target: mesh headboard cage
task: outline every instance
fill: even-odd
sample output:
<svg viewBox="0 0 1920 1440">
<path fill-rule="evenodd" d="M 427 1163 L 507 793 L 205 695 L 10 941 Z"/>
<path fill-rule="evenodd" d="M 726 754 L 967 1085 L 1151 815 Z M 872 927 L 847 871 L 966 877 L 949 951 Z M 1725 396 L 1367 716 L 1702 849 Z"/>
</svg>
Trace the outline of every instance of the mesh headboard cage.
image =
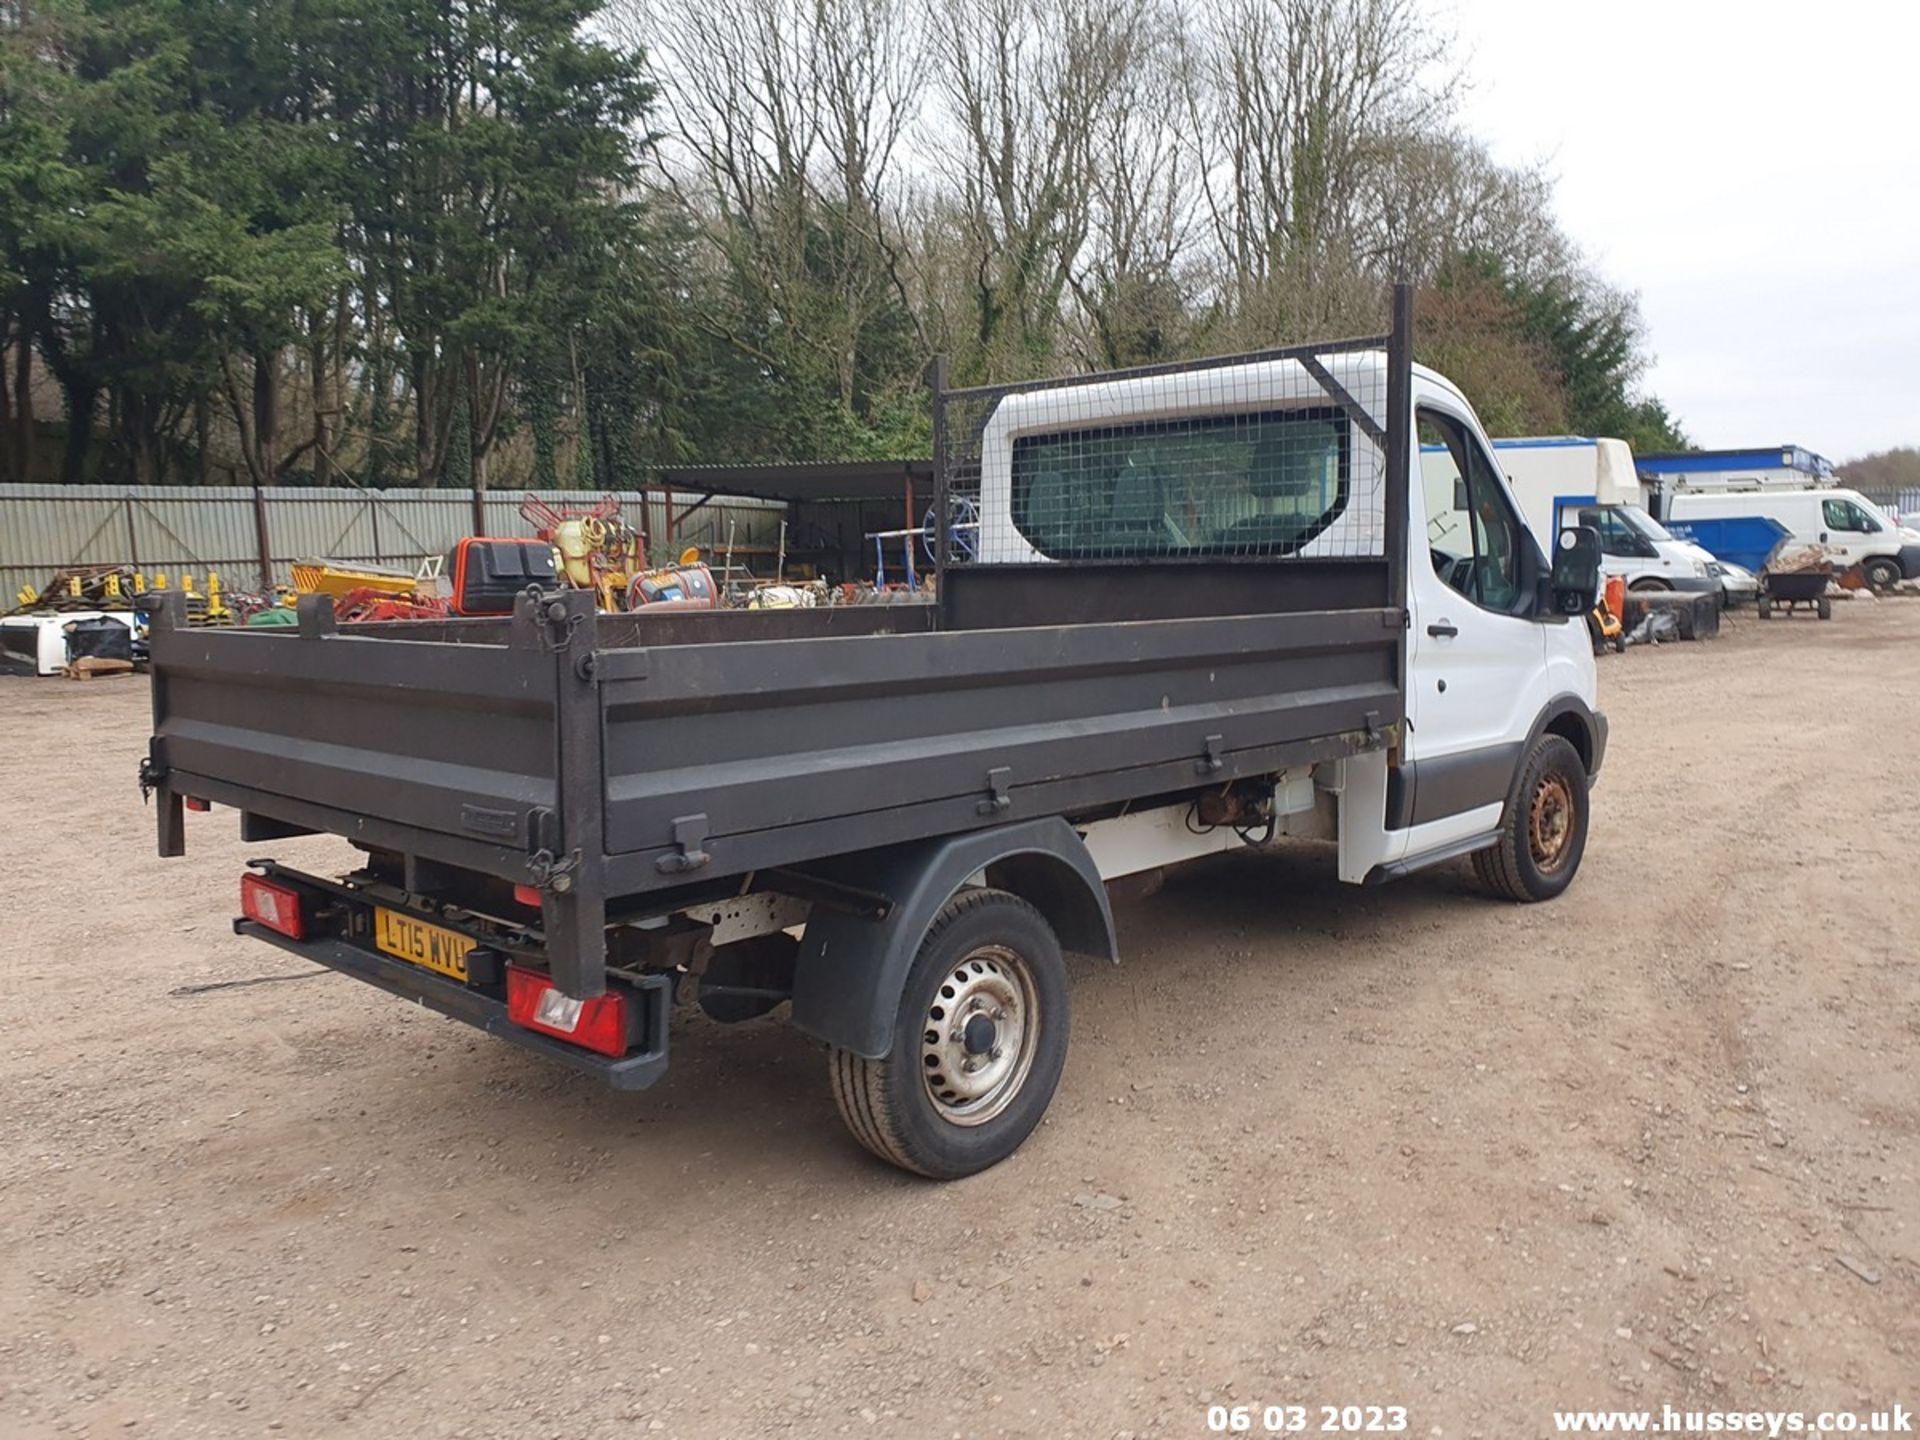
<svg viewBox="0 0 1920 1440">
<path fill-rule="evenodd" d="M 1020 384 L 944 390 L 936 367 L 935 424 L 939 493 L 926 521 L 941 566 L 1318 559 L 1377 559 L 1388 554 L 1389 382 L 1398 355 L 1397 336 L 1376 336 L 1225 357 Z"/>
</svg>

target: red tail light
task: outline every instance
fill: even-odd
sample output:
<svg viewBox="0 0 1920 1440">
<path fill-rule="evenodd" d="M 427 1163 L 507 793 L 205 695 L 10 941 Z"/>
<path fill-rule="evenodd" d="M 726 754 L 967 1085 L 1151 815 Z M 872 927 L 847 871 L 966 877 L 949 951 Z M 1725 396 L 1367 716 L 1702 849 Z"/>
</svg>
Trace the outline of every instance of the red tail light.
<svg viewBox="0 0 1920 1440">
<path fill-rule="evenodd" d="M 246 917 L 290 938 L 304 939 L 304 917 L 301 895 L 290 887 L 275 883 L 256 874 L 248 873 L 241 878 L 241 909 Z"/>
<path fill-rule="evenodd" d="M 615 1058 L 624 1055 L 628 1048 L 628 1010 L 626 996 L 618 990 L 584 1001 L 565 996 L 544 974 L 510 965 L 507 972 L 508 1016 L 513 1023 L 537 1032 L 547 1034 Z"/>
<path fill-rule="evenodd" d="M 542 898 L 540 892 L 534 887 L 523 884 L 515 884 L 513 892 L 514 898 L 517 903 L 535 909 L 542 909 Z"/>
</svg>

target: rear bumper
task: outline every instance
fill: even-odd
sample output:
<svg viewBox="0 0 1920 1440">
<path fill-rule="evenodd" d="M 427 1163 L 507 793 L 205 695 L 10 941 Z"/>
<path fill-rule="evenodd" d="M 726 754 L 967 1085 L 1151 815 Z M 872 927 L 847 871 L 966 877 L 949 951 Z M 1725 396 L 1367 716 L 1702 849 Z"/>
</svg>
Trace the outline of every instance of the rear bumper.
<svg viewBox="0 0 1920 1440">
<path fill-rule="evenodd" d="M 1592 712 L 1592 756 L 1589 768 L 1589 778 L 1590 782 L 1596 779 L 1601 770 L 1605 757 L 1609 735 L 1609 725 L 1607 717 L 1604 712 L 1596 710 Z"/>
<path fill-rule="evenodd" d="M 252 920 L 235 919 L 234 933 L 262 940 L 299 957 L 333 969 L 482 1030 L 622 1090 L 643 1090 L 658 1080 L 667 1068 L 670 982 L 665 976 L 651 977 L 636 990 L 633 1002 L 646 1006 L 642 1048 L 617 1059 L 590 1052 L 512 1024 L 502 999 L 413 965 L 332 936 L 294 940 Z"/>
</svg>

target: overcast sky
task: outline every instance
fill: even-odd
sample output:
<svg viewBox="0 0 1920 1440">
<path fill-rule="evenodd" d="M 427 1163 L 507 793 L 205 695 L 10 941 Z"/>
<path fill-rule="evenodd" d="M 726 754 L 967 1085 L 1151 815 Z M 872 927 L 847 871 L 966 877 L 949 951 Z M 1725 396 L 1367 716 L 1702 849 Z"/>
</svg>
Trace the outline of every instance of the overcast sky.
<svg viewBox="0 0 1920 1440">
<path fill-rule="evenodd" d="M 1712 448 L 1797 442 L 1838 461 L 1897 445 L 1920 445 L 1920 0 L 1828 0 L 1784 6 L 1767 0 L 1452 0 L 1450 17 L 1472 80 L 1463 105 L 1468 125 L 1508 164 L 1543 160 L 1556 179 L 1560 221 L 1613 283 L 1638 292 L 1656 362 L 1647 380 L 1697 444 Z"/>
</svg>

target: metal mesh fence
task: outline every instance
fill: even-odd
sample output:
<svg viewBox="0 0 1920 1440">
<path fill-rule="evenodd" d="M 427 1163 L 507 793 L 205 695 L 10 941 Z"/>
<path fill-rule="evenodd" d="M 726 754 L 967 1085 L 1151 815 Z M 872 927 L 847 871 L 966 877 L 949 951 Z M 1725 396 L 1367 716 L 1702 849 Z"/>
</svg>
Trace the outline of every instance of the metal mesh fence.
<svg viewBox="0 0 1920 1440">
<path fill-rule="evenodd" d="M 1058 380 L 947 391 L 938 396 L 937 430 L 944 448 L 947 565 L 1378 557 L 1384 553 L 1384 421 L 1387 409 L 1386 338 L 1373 338 Z"/>
</svg>

